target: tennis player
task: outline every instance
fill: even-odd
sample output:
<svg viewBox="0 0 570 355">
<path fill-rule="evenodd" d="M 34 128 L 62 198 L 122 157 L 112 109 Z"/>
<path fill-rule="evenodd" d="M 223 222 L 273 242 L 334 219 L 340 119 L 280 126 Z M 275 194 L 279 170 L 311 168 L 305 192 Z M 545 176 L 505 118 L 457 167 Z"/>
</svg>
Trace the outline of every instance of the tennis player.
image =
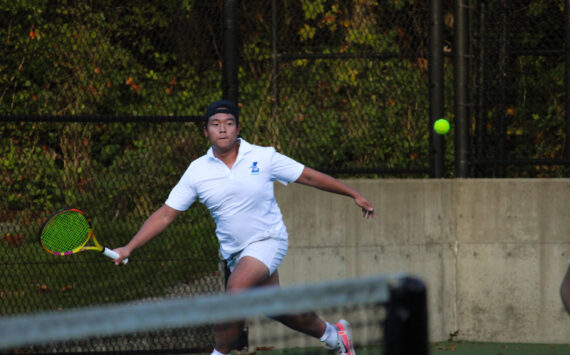
<svg viewBox="0 0 570 355">
<path fill-rule="evenodd" d="M 163 205 L 148 218 L 137 233 L 126 246 L 114 250 L 121 256 L 114 262 L 118 264 L 135 250 L 160 233 L 197 199 L 208 208 L 216 224 L 216 234 L 220 244 L 220 252 L 231 272 L 227 282 L 227 292 L 232 293 L 254 287 L 279 285 L 278 267 L 288 250 L 288 236 L 281 213 L 274 196 L 274 180 L 285 184 L 295 182 L 315 187 L 319 189 L 351 197 L 362 212 L 364 218 L 373 218 L 374 210 L 370 202 L 356 190 L 332 177 L 305 166 L 292 159 L 277 152 L 273 148 L 253 145 L 238 137 L 240 132 L 238 107 L 232 102 L 221 100 L 211 104 L 205 112 L 204 133 L 212 146 L 205 155 L 192 162 Z M 295 330 L 320 339 L 325 346 L 339 354 L 354 354 L 350 324 L 343 319 L 332 325 L 322 320 L 314 312 L 299 315 L 274 317 L 278 321 Z M 231 351 L 243 328 L 243 321 L 217 325 L 215 332 L 215 348 L 212 354 L 216 355 L 227 354 Z"/>
</svg>

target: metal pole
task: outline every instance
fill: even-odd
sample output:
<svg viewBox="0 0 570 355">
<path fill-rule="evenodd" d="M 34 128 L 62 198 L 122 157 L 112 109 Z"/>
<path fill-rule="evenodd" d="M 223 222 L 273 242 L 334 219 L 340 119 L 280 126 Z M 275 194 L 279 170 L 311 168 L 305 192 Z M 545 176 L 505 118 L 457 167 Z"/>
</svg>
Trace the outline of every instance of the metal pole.
<svg viewBox="0 0 570 355">
<path fill-rule="evenodd" d="M 570 0 L 566 0 L 565 5 L 565 20 L 566 42 L 566 51 L 565 55 L 566 59 L 565 68 L 565 80 L 566 98 L 566 102 L 565 106 L 566 112 L 565 116 L 566 122 L 566 129 L 565 152 L 565 159 L 570 159 Z M 570 177 L 570 167 L 566 165 L 565 174 L 566 177 Z"/>
<path fill-rule="evenodd" d="M 387 304 L 386 325 L 384 329 L 384 354 L 389 355 L 425 355 L 429 354 L 428 328 L 427 291 L 425 284 L 419 279 L 410 277 L 406 277 L 401 284 L 390 289 L 390 299 Z"/>
<path fill-rule="evenodd" d="M 468 22 L 467 11 L 468 5 L 464 3 L 469 0 L 457 0 L 455 7 L 455 36 L 454 45 L 455 101 L 455 153 L 456 177 L 465 178 L 469 175 L 468 170 L 469 166 L 468 155 L 469 131 L 469 117 L 468 104 L 469 100 L 468 87 L 469 80 L 468 43 L 468 33 L 469 27 Z"/>
<path fill-rule="evenodd" d="M 488 59 L 486 57 L 486 9 L 487 9 L 485 0 L 480 2 L 479 11 L 479 43 L 478 74 L 477 97 L 477 112 L 475 150 L 475 156 L 478 161 L 485 157 L 486 148 L 487 120 L 487 96 L 488 92 L 486 71 Z M 482 166 L 474 166 L 473 172 L 477 177 L 485 175 Z"/>
<path fill-rule="evenodd" d="M 429 129 L 430 151 L 430 177 L 435 178 L 441 178 L 445 175 L 444 167 L 445 145 L 444 136 L 435 133 L 433 129 L 433 125 L 436 120 L 444 116 L 444 87 L 443 64 L 443 9 L 442 0 L 430 0 L 430 35 L 429 58 Z"/>
<path fill-rule="evenodd" d="M 224 0 L 222 3 L 223 32 L 222 67 L 222 82 L 223 98 L 238 104 L 238 60 L 237 11 L 239 0 Z"/>
<path fill-rule="evenodd" d="M 238 40 L 237 17 L 239 0 L 223 0 L 222 3 L 222 34 L 223 38 L 222 49 L 222 81 L 223 99 L 231 101 L 237 105 L 239 101 L 238 84 L 238 72 L 239 68 L 238 61 Z M 239 338 L 233 346 L 240 351 L 249 347 L 248 329 L 245 324 Z M 224 262 L 225 280 L 226 287 L 230 272 L 227 262 Z"/>
<path fill-rule="evenodd" d="M 499 101 L 497 105 L 497 123 L 496 127 L 497 147 L 497 155 L 496 159 L 503 161 L 506 159 L 506 131 L 507 133 L 506 116 L 507 107 L 506 103 L 507 91 L 506 85 L 508 73 L 507 65 L 508 59 L 508 37 L 507 33 L 508 29 L 508 0 L 501 0 L 501 21 L 500 42 L 498 66 L 499 66 L 499 76 L 498 80 L 499 92 Z M 496 177 L 505 177 L 506 173 L 506 169 L 505 165 L 501 164 L 496 166 Z"/>
<path fill-rule="evenodd" d="M 272 25 L 271 23 L 272 51 L 271 59 L 272 65 L 272 94 L 273 98 L 272 109 L 272 118 L 274 122 L 277 116 L 277 112 L 279 105 L 279 84 L 278 77 L 279 73 L 278 46 L 278 27 L 277 4 L 277 0 L 271 0 Z"/>
</svg>

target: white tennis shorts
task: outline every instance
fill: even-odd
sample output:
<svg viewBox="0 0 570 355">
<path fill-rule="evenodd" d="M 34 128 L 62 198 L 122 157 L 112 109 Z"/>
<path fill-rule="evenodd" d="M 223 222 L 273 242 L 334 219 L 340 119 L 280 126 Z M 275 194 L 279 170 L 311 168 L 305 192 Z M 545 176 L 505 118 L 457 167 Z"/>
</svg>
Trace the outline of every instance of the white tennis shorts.
<svg viewBox="0 0 570 355">
<path fill-rule="evenodd" d="M 265 264 L 269 270 L 269 275 L 272 275 L 278 267 L 287 253 L 288 247 L 288 236 L 285 226 L 274 236 L 253 242 L 248 245 L 240 252 L 234 254 L 227 260 L 227 264 L 231 272 L 233 272 L 237 264 L 242 257 L 247 256 L 255 258 Z"/>
</svg>

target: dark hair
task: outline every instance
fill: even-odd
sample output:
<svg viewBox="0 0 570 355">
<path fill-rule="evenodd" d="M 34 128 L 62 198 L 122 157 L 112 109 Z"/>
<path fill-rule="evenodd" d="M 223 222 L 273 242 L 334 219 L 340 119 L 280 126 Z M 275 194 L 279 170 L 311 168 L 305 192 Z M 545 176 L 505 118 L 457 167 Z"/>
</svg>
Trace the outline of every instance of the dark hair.
<svg viewBox="0 0 570 355">
<path fill-rule="evenodd" d="M 239 125 L 239 120 L 238 116 L 239 114 L 237 106 L 233 102 L 226 100 L 219 100 L 210 104 L 207 109 L 204 115 L 204 125 L 207 125 L 210 117 L 218 113 L 225 113 L 233 115 L 235 119 L 237 125 Z"/>
</svg>

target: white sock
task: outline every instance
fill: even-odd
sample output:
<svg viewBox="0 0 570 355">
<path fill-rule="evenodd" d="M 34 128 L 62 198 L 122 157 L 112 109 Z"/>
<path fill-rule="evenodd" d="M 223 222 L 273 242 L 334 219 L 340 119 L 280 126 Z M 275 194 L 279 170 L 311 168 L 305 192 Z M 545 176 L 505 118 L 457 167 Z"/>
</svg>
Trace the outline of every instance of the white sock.
<svg viewBox="0 0 570 355">
<path fill-rule="evenodd" d="M 325 321 L 326 327 L 325 331 L 323 335 L 320 339 L 321 342 L 325 344 L 325 348 L 332 349 L 336 348 L 338 340 L 338 334 L 336 328 L 329 323 Z"/>
<path fill-rule="evenodd" d="M 211 354 L 212 355 L 227 355 L 229 354 L 224 354 L 220 352 L 218 352 L 215 348 Z"/>
</svg>

